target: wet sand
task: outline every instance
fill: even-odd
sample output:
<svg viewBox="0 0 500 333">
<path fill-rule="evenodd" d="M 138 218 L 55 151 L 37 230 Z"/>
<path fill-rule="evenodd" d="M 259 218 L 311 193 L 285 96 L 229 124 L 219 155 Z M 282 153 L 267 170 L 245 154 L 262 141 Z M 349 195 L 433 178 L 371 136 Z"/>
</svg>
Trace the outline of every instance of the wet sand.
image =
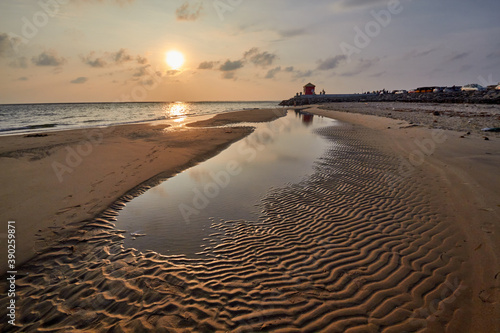
<svg viewBox="0 0 500 333">
<path fill-rule="evenodd" d="M 251 133 L 251 128 L 234 128 L 230 130 L 219 128 L 202 128 L 187 130 L 180 128 L 169 130 L 169 125 L 160 123 L 155 125 L 139 124 L 79 130 L 51 132 L 44 136 L 27 137 L 22 135 L 0 137 L 0 182 L 2 186 L 0 193 L 2 208 L 0 212 L 0 221 L 15 220 L 18 227 L 16 256 L 17 264 L 24 262 L 33 256 L 37 251 L 40 231 L 46 234 L 48 229 L 56 238 L 59 229 L 71 223 L 93 218 L 134 187 L 155 177 L 166 178 L 214 155 L 232 143 Z M 256 121 L 275 118 L 283 114 L 281 110 L 268 110 L 245 117 Z M 2 249 L 0 267 L 0 273 L 6 272 L 6 245 L 2 238 Z M 229 114 L 231 120 L 234 116 Z"/>
<path fill-rule="evenodd" d="M 220 231 L 208 239 L 212 246 L 204 248 L 206 259 L 188 259 L 182 256 L 163 256 L 153 252 L 141 252 L 123 247 L 123 231 L 115 229 L 113 222 L 124 202 L 148 189 L 160 180 L 151 180 L 129 192 L 96 218 L 73 216 L 73 220 L 38 235 L 37 255 L 19 270 L 23 276 L 18 279 L 17 327 L 7 327 L 7 331 L 63 331 L 86 330 L 120 332 L 153 331 L 164 332 L 191 331 L 280 332 L 492 332 L 498 329 L 499 253 L 498 244 L 500 203 L 498 169 L 500 154 L 498 140 L 486 141 L 479 137 L 459 138 L 456 132 L 444 131 L 437 133 L 397 120 L 315 109 L 309 111 L 341 120 L 343 125 L 323 128 L 318 132 L 331 142 L 331 148 L 317 161 L 313 175 L 296 184 L 273 189 L 262 199 L 260 220 L 251 222 L 242 220 L 214 222 L 211 227 Z M 40 163 L 51 156 L 29 161 L 29 155 L 8 158 L 8 162 Z M 228 134 L 247 135 L 249 130 L 214 129 L 221 136 Z M 119 148 L 128 137 L 115 137 L 109 141 Z M 144 138 L 130 144 L 155 145 Z M 3 295 L 0 315 L 5 318 L 5 308 Z M 100 164 L 96 154 L 87 157 Z M 24 154 L 40 153 L 24 148 Z M 141 136 L 143 131 L 138 129 L 133 136 Z M 82 179 L 73 186 L 87 184 Z M 143 173 L 143 166 L 135 172 Z"/>
<path fill-rule="evenodd" d="M 457 272 L 463 274 L 464 293 L 453 319 L 447 328 L 451 332 L 481 332 L 500 331 L 500 232 L 500 137 L 499 133 L 479 131 L 483 126 L 494 127 L 499 125 L 499 108 L 471 105 L 462 105 L 454 110 L 448 105 L 405 105 L 405 110 L 401 110 L 401 103 L 387 103 L 379 105 L 370 112 L 365 104 L 358 108 L 352 103 L 340 103 L 337 111 L 333 111 L 334 105 L 329 105 L 330 111 L 314 107 L 308 110 L 313 113 L 337 119 L 378 131 L 378 136 L 372 139 L 379 144 L 380 149 L 399 158 L 397 176 L 406 183 L 415 181 L 426 187 L 426 192 L 434 196 L 435 210 L 442 216 L 441 220 L 459 231 L 457 234 L 460 239 L 456 245 L 464 248 L 463 264 Z M 440 116 L 434 116 L 433 112 L 439 112 Z M 386 115 L 396 119 L 385 119 Z M 429 116 L 436 121 L 428 121 Z"/>
</svg>

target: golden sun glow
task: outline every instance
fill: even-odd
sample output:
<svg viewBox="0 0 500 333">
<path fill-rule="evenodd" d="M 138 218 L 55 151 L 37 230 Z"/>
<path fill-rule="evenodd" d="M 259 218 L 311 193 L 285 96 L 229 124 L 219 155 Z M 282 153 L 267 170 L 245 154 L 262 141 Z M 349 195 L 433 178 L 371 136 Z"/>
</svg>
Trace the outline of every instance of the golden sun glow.
<svg viewBox="0 0 500 333">
<path fill-rule="evenodd" d="M 189 111 L 188 108 L 188 104 L 181 102 L 176 102 L 172 104 L 171 104 L 164 108 L 166 112 L 167 119 L 173 119 L 174 122 L 179 123 L 183 122 L 187 117 L 186 115 Z"/>
<path fill-rule="evenodd" d="M 184 60 L 184 56 L 181 52 L 173 50 L 166 53 L 166 59 L 165 57 L 166 62 L 171 69 L 174 70 L 178 70 L 184 64 L 185 58 Z"/>
</svg>

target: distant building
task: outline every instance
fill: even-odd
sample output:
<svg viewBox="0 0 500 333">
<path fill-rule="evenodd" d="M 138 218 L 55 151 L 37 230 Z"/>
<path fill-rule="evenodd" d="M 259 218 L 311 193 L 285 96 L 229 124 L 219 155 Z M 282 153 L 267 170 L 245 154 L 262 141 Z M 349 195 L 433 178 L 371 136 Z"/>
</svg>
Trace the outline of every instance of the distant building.
<svg viewBox="0 0 500 333">
<path fill-rule="evenodd" d="M 304 95 L 315 95 L 315 85 L 311 84 L 313 83 L 308 83 L 303 87 L 304 89 Z"/>
</svg>

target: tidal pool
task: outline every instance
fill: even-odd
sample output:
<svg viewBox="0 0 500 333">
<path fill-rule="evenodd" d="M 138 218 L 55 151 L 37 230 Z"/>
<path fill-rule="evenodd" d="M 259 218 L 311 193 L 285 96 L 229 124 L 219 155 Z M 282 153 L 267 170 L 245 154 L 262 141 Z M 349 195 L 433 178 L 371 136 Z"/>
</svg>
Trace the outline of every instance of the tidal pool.
<svg viewBox="0 0 500 333">
<path fill-rule="evenodd" d="M 127 231 L 124 242 L 125 247 L 132 247 L 142 251 L 150 250 L 167 255 L 183 255 L 189 258 L 196 257 L 206 243 L 204 239 L 214 232 L 210 227 L 212 222 L 239 220 L 256 221 L 260 216 L 260 200 L 272 189 L 300 182 L 314 172 L 314 163 L 322 155 L 330 142 L 316 133 L 315 129 L 333 125 L 337 121 L 297 111 L 289 111 L 286 116 L 268 123 L 258 123 L 238 124 L 234 126 L 254 126 L 256 130 L 244 139 L 235 143 L 214 157 L 182 172 L 154 187 L 127 203 L 126 207 L 119 212 L 116 223 L 117 228 Z"/>
</svg>

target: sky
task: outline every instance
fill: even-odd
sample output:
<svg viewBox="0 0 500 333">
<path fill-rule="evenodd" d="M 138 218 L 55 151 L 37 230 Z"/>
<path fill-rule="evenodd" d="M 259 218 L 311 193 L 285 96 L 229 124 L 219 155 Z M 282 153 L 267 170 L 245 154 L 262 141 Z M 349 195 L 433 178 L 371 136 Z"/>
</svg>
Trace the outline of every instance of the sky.
<svg viewBox="0 0 500 333">
<path fill-rule="evenodd" d="M 447 86 L 474 83 L 488 85 L 500 82 L 500 1 L 496 0 L 183 0 L 1 0 L 0 8 L 0 103 L 124 102 L 129 101 L 268 101 L 289 99 L 309 81 L 328 93 L 355 93 L 384 89 L 411 89 L 421 86 Z M 172 50 L 180 51 L 186 60 L 179 69 L 172 69 L 165 60 L 165 53 Z"/>
</svg>

